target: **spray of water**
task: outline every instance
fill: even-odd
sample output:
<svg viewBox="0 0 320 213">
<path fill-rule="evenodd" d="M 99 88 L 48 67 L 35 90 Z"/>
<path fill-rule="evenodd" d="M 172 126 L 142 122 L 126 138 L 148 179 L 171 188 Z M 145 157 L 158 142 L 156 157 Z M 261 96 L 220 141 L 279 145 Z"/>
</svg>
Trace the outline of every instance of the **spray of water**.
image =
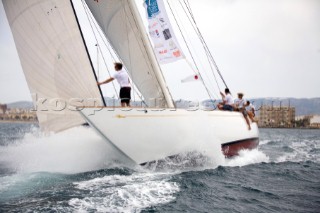
<svg viewBox="0 0 320 213">
<path fill-rule="evenodd" d="M 115 161 L 118 157 L 117 152 L 110 147 L 106 142 L 90 128 L 84 127 L 77 127 L 57 134 L 43 135 L 37 131 L 25 135 L 23 139 L 7 146 L 0 147 L 0 164 L 6 165 L 8 167 L 17 172 L 28 173 L 45 171 L 46 172 L 69 173 L 77 173 L 105 168 L 109 166 L 114 166 Z"/>
<path fill-rule="evenodd" d="M 84 127 L 77 127 L 57 134 L 44 135 L 36 129 L 25 135 L 23 139 L 9 145 L 0 147 L 0 164 L 5 165 L 14 171 L 23 173 L 42 172 L 71 173 L 78 173 L 122 165 L 126 162 L 120 162 L 121 156 L 98 135 L 90 128 Z M 217 139 L 209 141 L 199 135 L 199 140 L 196 141 L 190 149 L 195 151 L 181 154 L 172 158 L 168 158 L 148 164 L 145 168 L 152 171 L 160 171 L 194 170 L 214 168 L 220 165 L 225 166 L 242 166 L 254 163 L 267 162 L 269 161 L 268 157 L 262 152 L 257 150 L 247 151 L 242 151 L 239 156 L 232 159 L 225 159 L 221 151 L 221 142 Z"/>
<path fill-rule="evenodd" d="M 269 162 L 269 157 L 266 155 L 261 151 L 257 149 L 253 149 L 255 150 L 241 150 L 239 153 L 239 155 L 229 159 L 225 159 L 223 166 L 227 166 L 231 167 L 238 166 L 242 166 L 264 162 Z"/>
</svg>

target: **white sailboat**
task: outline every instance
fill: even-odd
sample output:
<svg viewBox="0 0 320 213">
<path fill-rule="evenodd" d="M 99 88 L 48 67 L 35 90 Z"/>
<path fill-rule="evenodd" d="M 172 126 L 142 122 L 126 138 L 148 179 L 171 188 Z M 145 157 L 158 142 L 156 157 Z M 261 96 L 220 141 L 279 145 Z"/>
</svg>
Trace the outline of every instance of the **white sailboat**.
<svg viewBox="0 0 320 213">
<path fill-rule="evenodd" d="M 102 105 L 103 101 L 102 94 L 96 83 L 97 79 L 78 24 L 72 1 L 58 0 L 38 0 L 22 1 L 2 0 L 14 38 L 22 66 L 31 92 L 36 94 L 33 101 L 40 109 L 36 109 L 41 129 L 49 131 L 60 131 L 87 122 L 109 143 L 127 158 L 138 164 L 149 162 L 191 151 L 199 150 L 199 141 L 206 144 L 205 149 L 218 146 L 226 156 L 232 156 L 242 149 L 251 149 L 256 147 L 259 141 L 258 128 L 255 123 L 251 124 L 250 132 L 241 113 L 236 112 L 176 109 L 153 48 L 134 0 L 85 0 L 86 4 L 113 48 L 125 66 L 132 80 L 141 93 L 147 107 L 137 108 L 126 108 L 106 107 Z M 68 100 L 65 106 L 61 100 Z"/>
</svg>

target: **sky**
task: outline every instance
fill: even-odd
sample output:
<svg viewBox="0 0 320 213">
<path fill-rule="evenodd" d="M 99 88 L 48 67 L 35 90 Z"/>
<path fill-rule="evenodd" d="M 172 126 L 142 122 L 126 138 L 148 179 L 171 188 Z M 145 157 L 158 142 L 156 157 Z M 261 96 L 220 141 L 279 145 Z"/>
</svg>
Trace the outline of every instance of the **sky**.
<svg viewBox="0 0 320 213">
<path fill-rule="evenodd" d="M 199 28 L 223 76 L 232 92 L 243 92 L 246 98 L 281 97 L 307 98 L 320 97 L 320 0 L 189 0 L 195 18 Z M 31 100 L 31 96 L 23 73 L 7 19 L 1 1 L 0 2 L 0 103 L 7 103 L 24 100 Z M 187 72 L 183 74 L 184 66 L 179 62 L 163 67 L 166 79 L 174 99 L 206 99 L 205 94 L 199 83 L 181 83 L 180 80 L 187 76 Z M 193 34 L 185 33 L 187 39 L 192 40 L 197 39 Z M 196 42 L 193 47 L 196 53 L 200 47 Z M 169 0 L 173 7 L 179 1 Z M 182 41 L 182 36 L 176 33 L 178 40 Z M 180 17 L 183 23 L 188 23 L 184 18 Z M 141 0 L 137 0 L 138 6 L 141 6 Z M 180 43 L 186 53 L 186 46 Z M 173 20 L 172 26 L 178 31 Z M 203 69 L 207 68 L 205 63 Z"/>
</svg>

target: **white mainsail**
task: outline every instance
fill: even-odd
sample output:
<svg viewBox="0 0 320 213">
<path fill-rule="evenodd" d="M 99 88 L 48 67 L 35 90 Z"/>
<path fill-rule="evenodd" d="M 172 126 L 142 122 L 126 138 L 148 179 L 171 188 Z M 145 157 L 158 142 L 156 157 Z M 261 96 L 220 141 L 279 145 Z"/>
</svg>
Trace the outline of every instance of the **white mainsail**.
<svg viewBox="0 0 320 213">
<path fill-rule="evenodd" d="M 44 131 L 60 131 L 86 122 L 83 119 L 73 106 L 89 105 L 102 104 L 102 99 L 94 77 L 92 67 L 90 63 L 73 8 L 71 1 L 61 0 L 30 0 L 26 1 L 2 0 L 15 42 L 22 67 L 35 105 L 40 126 Z"/>
<path fill-rule="evenodd" d="M 173 103 L 172 98 L 166 85 L 161 71 L 146 33 L 140 16 L 134 0 L 106 0 L 102 1 L 90 0 L 86 0 L 87 5 L 110 43 L 119 56 L 126 67 L 133 81 L 143 96 L 149 106 L 173 107 Z"/>
</svg>

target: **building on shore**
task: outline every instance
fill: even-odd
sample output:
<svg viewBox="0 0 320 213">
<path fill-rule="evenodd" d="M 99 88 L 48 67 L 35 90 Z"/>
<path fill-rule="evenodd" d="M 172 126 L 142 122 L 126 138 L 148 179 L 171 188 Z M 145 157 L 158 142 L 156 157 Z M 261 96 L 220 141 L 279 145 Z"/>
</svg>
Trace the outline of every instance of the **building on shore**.
<svg viewBox="0 0 320 213">
<path fill-rule="evenodd" d="M 315 115 L 311 117 L 310 120 L 310 128 L 315 128 L 320 129 L 320 115 Z"/>
<path fill-rule="evenodd" d="M 9 121 L 7 122 L 14 121 L 22 121 L 33 122 L 37 122 L 37 117 L 36 112 L 30 109 L 9 108 L 8 108 L 7 107 L 5 111 L 2 111 L 5 113 L 0 113 L 0 121 Z"/>
<path fill-rule="evenodd" d="M 282 128 L 291 128 L 295 126 L 295 107 L 285 106 L 261 106 L 259 115 L 258 122 L 259 127 L 263 127 Z"/>
</svg>

